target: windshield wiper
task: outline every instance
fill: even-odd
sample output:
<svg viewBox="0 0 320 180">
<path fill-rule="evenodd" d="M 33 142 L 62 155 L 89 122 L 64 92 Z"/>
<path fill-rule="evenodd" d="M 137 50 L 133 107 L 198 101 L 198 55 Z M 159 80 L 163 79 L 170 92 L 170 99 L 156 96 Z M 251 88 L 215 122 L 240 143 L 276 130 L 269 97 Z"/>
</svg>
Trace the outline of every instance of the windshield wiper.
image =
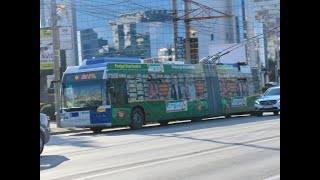
<svg viewBox="0 0 320 180">
<path fill-rule="evenodd" d="M 64 108 L 64 109 L 66 112 L 75 111 L 92 110 L 96 110 L 99 106 L 84 106 L 82 107 L 76 107 Z"/>
</svg>

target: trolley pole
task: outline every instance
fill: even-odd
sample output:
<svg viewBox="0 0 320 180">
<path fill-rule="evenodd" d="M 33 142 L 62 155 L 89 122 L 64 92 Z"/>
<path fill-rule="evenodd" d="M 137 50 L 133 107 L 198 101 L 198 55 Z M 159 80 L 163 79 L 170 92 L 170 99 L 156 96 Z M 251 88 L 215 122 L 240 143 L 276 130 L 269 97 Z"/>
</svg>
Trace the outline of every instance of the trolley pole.
<svg viewBox="0 0 320 180">
<path fill-rule="evenodd" d="M 56 0 L 51 0 L 51 24 L 53 37 L 53 45 L 54 65 L 54 83 L 55 101 L 55 105 L 56 119 L 57 127 L 61 127 L 60 110 L 60 45 L 59 30 L 57 24 L 57 13 L 56 11 L 57 7 Z"/>
</svg>

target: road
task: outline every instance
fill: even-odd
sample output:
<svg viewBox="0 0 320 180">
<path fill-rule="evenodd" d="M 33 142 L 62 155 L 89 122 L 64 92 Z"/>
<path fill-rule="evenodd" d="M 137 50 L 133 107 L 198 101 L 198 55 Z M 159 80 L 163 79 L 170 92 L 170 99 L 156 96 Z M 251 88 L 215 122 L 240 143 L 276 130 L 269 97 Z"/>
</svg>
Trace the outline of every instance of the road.
<svg viewBox="0 0 320 180">
<path fill-rule="evenodd" d="M 111 179 L 120 180 L 151 180 L 163 180 L 200 179 L 208 180 L 217 179 L 227 180 L 231 179 L 244 180 L 257 180 L 264 179 L 269 180 L 280 179 L 280 116 L 275 116 L 270 113 L 262 117 L 244 116 L 239 116 L 226 119 L 218 118 L 196 122 L 173 123 L 166 126 L 152 125 L 139 130 L 131 130 L 124 128 L 110 131 L 106 130 L 99 134 L 94 134 L 90 132 L 58 135 L 52 136 L 40 158 L 40 176 L 42 180 L 84 180 L 88 179 L 99 180 Z"/>
</svg>

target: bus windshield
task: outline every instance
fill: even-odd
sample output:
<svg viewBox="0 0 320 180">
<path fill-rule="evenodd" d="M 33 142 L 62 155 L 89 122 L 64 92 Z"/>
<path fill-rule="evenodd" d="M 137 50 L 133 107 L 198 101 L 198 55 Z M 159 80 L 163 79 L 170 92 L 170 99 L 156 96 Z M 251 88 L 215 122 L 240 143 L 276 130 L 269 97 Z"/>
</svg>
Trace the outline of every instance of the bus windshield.
<svg viewBox="0 0 320 180">
<path fill-rule="evenodd" d="M 101 81 L 96 80 L 94 81 L 90 81 L 76 82 L 65 84 L 63 84 L 63 89 L 62 102 L 63 100 L 62 107 L 63 109 L 78 108 L 99 107 L 102 103 L 101 82 Z"/>
</svg>

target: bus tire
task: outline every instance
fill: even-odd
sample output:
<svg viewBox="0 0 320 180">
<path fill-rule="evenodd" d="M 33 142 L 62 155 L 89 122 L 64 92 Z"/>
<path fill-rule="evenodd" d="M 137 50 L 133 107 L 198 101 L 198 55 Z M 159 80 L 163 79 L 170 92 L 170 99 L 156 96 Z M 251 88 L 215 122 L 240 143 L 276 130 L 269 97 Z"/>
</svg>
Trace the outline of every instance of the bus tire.
<svg viewBox="0 0 320 180">
<path fill-rule="evenodd" d="M 256 112 L 256 114 L 259 118 L 260 117 L 263 115 L 263 112 Z"/>
<path fill-rule="evenodd" d="M 274 115 L 278 115 L 279 113 L 279 111 L 274 111 L 273 113 Z"/>
<path fill-rule="evenodd" d="M 130 128 L 133 129 L 139 129 L 143 127 L 144 119 L 144 118 L 143 114 L 141 110 L 136 108 L 136 109 L 133 110 L 131 116 L 131 121 Z"/>
<path fill-rule="evenodd" d="M 101 127 L 91 127 L 90 129 L 92 130 L 94 134 L 97 134 L 102 132 L 103 128 Z"/>
<path fill-rule="evenodd" d="M 191 121 L 193 122 L 197 122 L 202 121 L 202 118 L 200 117 L 195 117 L 197 118 L 192 118 Z"/>
<path fill-rule="evenodd" d="M 231 118 L 231 114 L 227 114 L 226 113 L 225 118 Z"/>
<path fill-rule="evenodd" d="M 163 121 L 161 121 L 159 122 L 161 126 L 164 126 L 168 124 L 170 122 L 167 120 Z"/>
</svg>

